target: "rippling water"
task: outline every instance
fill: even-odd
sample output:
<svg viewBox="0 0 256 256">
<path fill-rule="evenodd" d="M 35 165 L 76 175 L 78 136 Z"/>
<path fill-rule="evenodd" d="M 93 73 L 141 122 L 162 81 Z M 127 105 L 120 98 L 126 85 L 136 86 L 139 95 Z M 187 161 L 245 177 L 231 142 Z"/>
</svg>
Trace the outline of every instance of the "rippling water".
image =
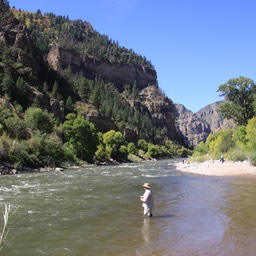
<svg viewBox="0 0 256 256">
<path fill-rule="evenodd" d="M 152 163 L 134 164 L 129 164 L 68 170 L 60 173 L 39 173 L 0 177 L 0 208 L 3 212 L 5 203 L 10 203 L 12 210 L 16 209 L 15 213 L 11 216 L 8 224 L 9 232 L 0 255 L 7 256 L 35 256 L 39 255 L 56 256 L 70 255 L 74 256 L 107 255 L 113 256 L 120 255 L 167 255 L 188 256 L 205 255 L 256 255 L 256 179 L 242 178 L 209 177 L 185 174 L 173 169 L 166 160 Z M 145 181 L 151 183 L 153 189 L 155 202 L 154 218 L 149 219 L 142 216 L 142 209 L 139 197 L 143 192 L 142 185 Z M 3 221 L 0 217 L 0 227 Z"/>
</svg>

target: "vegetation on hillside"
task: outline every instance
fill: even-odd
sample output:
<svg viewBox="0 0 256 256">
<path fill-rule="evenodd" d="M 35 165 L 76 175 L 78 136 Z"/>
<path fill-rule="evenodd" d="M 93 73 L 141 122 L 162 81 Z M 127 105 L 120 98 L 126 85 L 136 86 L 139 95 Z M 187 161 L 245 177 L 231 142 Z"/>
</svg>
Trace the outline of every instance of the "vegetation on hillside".
<svg viewBox="0 0 256 256">
<path fill-rule="evenodd" d="M 89 23 L 81 20 L 70 20 L 68 16 L 62 16 L 49 13 L 42 14 L 40 10 L 35 13 L 27 12 L 13 9 L 14 14 L 21 23 L 26 25 L 27 28 L 30 32 L 31 37 L 36 46 L 42 54 L 48 53 L 51 46 L 63 46 L 70 49 L 76 50 L 80 55 L 83 58 L 87 56 L 93 56 L 103 60 L 107 60 L 111 62 L 121 62 L 145 66 L 153 68 L 151 62 L 144 57 L 135 53 L 132 49 L 128 49 L 124 47 L 120 47 L 117 41 L 112 40 L 106 35 L 102 35 L 95 31 Z"/>
<path fill-rule="evenodd" d="M 42 15 L 40 10 L 34 13 L 15 10 L 9 11 L 9 4 L 7 0 L 0 0 L 1 10 L 6 10 L 0 14 L 1 25 L 12 24 L 25 24 L 32 42 L 35 52 L 28 53 L 22 48 L 10 46 L 11 35 L 8 31 L 4 31 L 8 36 L 0 42 L 0 161 L 10 163 L 16 168 L 54 166 L 65 164 L 77 164 L 86 162 L 123 161 L 139 161 L 144 159 L 185 156 L 191 152 L 166 138 L 159 144 L 155 143 L 166 133 L 153 124 L 148 113 L 140 111 L 127 102 L 139 100 L 139 92 L 135 83 L 125 85 L 122 95 L 117 89 L 115 85 L 99 77 L 87 78 L 82 74 L 73 72 L 73 68 L 69 66 L 57 73 L 50 70 L 45 61 L 46 56 L 50 48 L 54 45 L 76 50 L 82 58 L 88 56 L 107 61 L 153 68 L 152 64 L 146 58 L 136 54 L 132 51 L 118 45 L 118 43 L 94 31 L 89 23 L 80 20 L 70 21 L 68 17 L 58 16 L 51 13 Z M 86 118 L 86 113 L 92 109 L 96 109 L 100 117 L 113 121 L 118 129 L 102 133 L 90 122 Z M 136 132 L 138 139 L 134 141 L 127 141 L 123 134 L 124 128 L 129 128 Z M 63 114 L 50 113 L 50 104 L 61 110 Z M 33 59 L 33 53 L 37 59 Z"/>
<path fill-rule="evenodd" d="M 256 86 L 253 80 L 243 77 L 232 79 L 230 79 L 227 83 L 220 85 L 218 90 L 225 97 L 225 101 L 220 105 L 220 109 L 224 117 L 236 121 L 237 125 L 234 130 L 221 130 L 214 134 L 209 135 L 206 142 L 201 142 L 195 149 L 192 158 L 199 159 L 206 155 L 218 160 L 222 154 L 226 158 L 235 161 L 249 160 L 252 165 L 256 166 Z"/>
</svg>

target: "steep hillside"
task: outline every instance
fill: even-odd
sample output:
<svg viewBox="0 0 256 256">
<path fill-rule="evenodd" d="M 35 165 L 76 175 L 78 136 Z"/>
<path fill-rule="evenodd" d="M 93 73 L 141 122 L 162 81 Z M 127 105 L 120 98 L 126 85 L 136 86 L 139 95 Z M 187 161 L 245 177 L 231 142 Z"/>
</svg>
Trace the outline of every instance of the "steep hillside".
<svg viewBox="0 0 256 256">
<path fill-rule="evenodd" d="M 136 141 L 139 137 L 155 143 L 162 143 L 166 140 L 171 140 L 180 144 L 184 143 L 175 130 L 175 107 L 172 101 L 165 96 L 158 87 L 157 74 L 152 64 L 145 58 L 119 45 L 105 35 L 101 35 L 87 22 L 79 20 L 71 21 L 68 17 L 58 16 L 51 13 L 42 15 L 40 11 L 36 13 L 30 13 L 5 7 L 1 0 L 1 8 L 6 10 L 1 13 L 0 49 L 1 53 L 0 66 L 1 71 L 0 80 L 1 85 L 0 94 L 4 99 L 8 95 L 8 99 L 17 111 L 17 104 L 25 110 L 30 106 L 36 106 L 46 109 L 54 114 L 63 123 L 66 114 L 74 111 L 81 113 L 89 120 L 94 123 L 100 131 L 105 132 L 111 129 L 116 129 L 127 135 L 127 140 Z M 23 82 L 19 89 L 16 84 L 19 79 Z"/>
</svg>

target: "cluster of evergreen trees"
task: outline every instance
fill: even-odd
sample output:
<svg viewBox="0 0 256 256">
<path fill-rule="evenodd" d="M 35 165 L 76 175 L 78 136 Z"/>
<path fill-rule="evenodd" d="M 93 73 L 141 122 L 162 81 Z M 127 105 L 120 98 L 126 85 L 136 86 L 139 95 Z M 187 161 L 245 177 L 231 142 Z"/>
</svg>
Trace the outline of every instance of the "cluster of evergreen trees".
<svg viewBox="0 0 256 256">
<path fill-rule="evenodd" d="M 179 146 L 170 141 L 161 146 L 149 143 L 142 139 L 138 140 L 136 144 L 132 142 L 128 143 L 122 133 L 118 131 L 111 130 L 105 133 L 98 132 L 94 125 L 88 121 L 81 115 L 73 113 L 67 114 L 65 123 L 59 123 L 52 114 L 45 110 L 35 107 L 29 107 L 25 112 L 22 118 L 14 111 L 14 107 L 7 100 L 0 103 L 0 160 L 10 162 L 17 168 L 27 167 L 54 166 L 64 164 L 74 164 L 82 162 L 108 161 L 110 158 L 119 161 L 125 161 L 137 159 L 146 159 L 164 157 L 172 157 L 185 156 L 189 153 L 186 149 Z M 132 154 L 135 157 L 131 158 Z"/>
<path fill-rule="evenodd" d="M 63 46 L 67 48 L 74 49 L 79 52 L 82 58 L 86 56 L 93 56 L 103 60 L 107 60 L 111 62 L 121 62 L 145 66 L 153 68 L 151 62 L 144 57 L 135 53 L 132 49 L 128 49 L 124 47 L 119 46 L 118 42 L 112 40 L 106 35 L 102 35 L 95 31 L 89 23 L 81 20 L 70 21 L 68 16 L 55 15 L 52 13 L 46 13 L 42 15 L 40 9 L 36 13 L 32 13 L 21 11 L 15 13 L 20 22 L 26 25 L 37 48 L 44 54 L 48 52 L 50 47 L 54 45 Z"/>
<path fill-rule="evenodd" d="M 113 159 L 119 161 L 127 161 L 132 158 L 137 160 L 162 157 L 186 156 L 189 151 L 168 140 L 160 145 L 154 143 L 162 136 L 163 132 L 152 124 L 150 117 L 147 113 L 143 113 L 131 107 L 123 97 L 134 101 L 139 100 L 136 85 L 126 85 L 123 94 L 119 93 L 114 85 L 99 78 L 87 79 L 81 74 L 74 74 L 70 66 L 59 73 L 51 71 L 43 61 L 51 46 L 56 45 L 64 45 L 78 51 L 82 57 L 92 55 L 100 59 L 105 59 L 115 62 L 123 62 L 151 67 L 151 63 L 143 57 L 136 54 L 131 50 L 119 47 L 118 43 L 112 41 L 106 36 L 102 36 L 92 29 L 90 24 L 79 20 L 70 22 L 68 17 L 56 16 L 52 14 L 42 15 L 40 11 L 36 13 L 21 12 L 13 9 L 14 13 L 21 23 L 26 25 L 37 50 L 38 66 L 37 72 L 24 60 L 31 57 L 23 49 L 11 46 L 7 41 L 0 42 L 0 161 L 5 161 L 11 163 L 18 168 L 27 167 L 54 166 L 58 165 L 83 162 L 106 161 Z M 84 114 L 87 106 L 94 106 L 100 116 L 113 120 L 119 129 L 119 131 L 112 130 L 106 133 L 99 132 L 92 123 L 85 119 Z M 9 10 L 7 1 L 0 0 L 1 9 L 6 8 L 5 12 L 1 14 L 1 22 L 7 21 L 17 26 L 17 21 Z M 137 133 L 139 139 L 135 143 L 126 141 L 122 132 L 126 128 L 130 128 Z M 57 116 L 50 112 L 49 102 L 54 102 L 64 110 L 64 117 Z"/>
</svg>

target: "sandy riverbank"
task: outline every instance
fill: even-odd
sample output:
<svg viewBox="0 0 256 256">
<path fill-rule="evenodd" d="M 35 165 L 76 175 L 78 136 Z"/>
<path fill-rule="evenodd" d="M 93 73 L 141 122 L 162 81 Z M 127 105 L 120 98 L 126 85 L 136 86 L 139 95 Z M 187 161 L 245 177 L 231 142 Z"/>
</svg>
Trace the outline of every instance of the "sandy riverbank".
<svg viewBox="0 0 256 256">
<path fill-rule="evenodd" d="M 203 175 L 224 176 L 231 176 L 238 175 L 247 176 L 251 176 L 256 178 L 256 167 L 254 167 L 247 161 L 240 162 L 226 161 L 222 163 L 221 164 L 219 160 L 209 160 L 211 161 L 207 161 L 200 163 L 184 163 L 180 162 L 175 165 L 176 169 L 180 170 L 180 171 Z"/>
</svg>

